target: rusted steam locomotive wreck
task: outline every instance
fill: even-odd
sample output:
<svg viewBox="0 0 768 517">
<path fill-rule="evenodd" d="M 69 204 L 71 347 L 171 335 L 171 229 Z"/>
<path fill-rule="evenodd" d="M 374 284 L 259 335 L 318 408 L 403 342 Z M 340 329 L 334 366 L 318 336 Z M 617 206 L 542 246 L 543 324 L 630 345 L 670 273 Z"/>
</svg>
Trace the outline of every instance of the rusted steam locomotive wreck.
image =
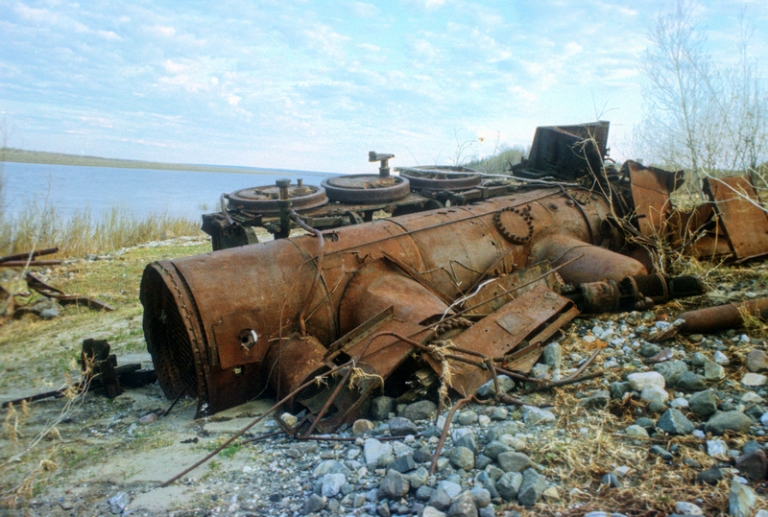
<svg viewBox="0 0 768 517">
<path fill-rule="evenodd" d="M 204 228 L 212 237 L 214 253 L 148 265 L 141 284 L 145 335 L 164 394 L 172 399 L 185 394 L 198 400 L 200 412 L 215 412 L 269 393 L 288 403 L 309 409 L 308 429 L 331 430 L 362 415 L 368 396 L 383 389 L 396 396 L 406 396 L 409 389 L 451 388 L 466 397 L 500 373 L 537 385 L 551 381 L 527 377 L 546 343 L 579 313 L 642 309 L 679 297 L 701 294 L 703 285 L 694 277 L 669 277 L 656 269 L 660 244 L 703 258 L 746 260 L 768 254 L 768 218 L 748 177 L 708 180 L 704 188 L 710 199 L 691 212 L 676 211 L 668 197 L 682 183 L 681 175 L 629 161 L 618 167 L 605 161 L 608 122 L 588 125 L 538 128 L 529 159 L 512 167 L 510 178 L 488 178 L 467 169 L 427 167 L 401 169 L 398 177 L 389 173 L 388 156 L 371 152 L 369 161 L 380 162 L 379 174 L 332 177 L 316 187 L 282 181 L 275 186 L 247 189 L 222 197 L 222 212 L 204 216 Z M 277 239 L 258 244 L 253 227 L 265 227 Z M 290 229 L 303 228 L 308 234 L 289 238 Z M 382 209 L 392 216 L 374 220 L 373 214 Z M 748 310 L 761 311 L 759 302 Z"/>
</svg>

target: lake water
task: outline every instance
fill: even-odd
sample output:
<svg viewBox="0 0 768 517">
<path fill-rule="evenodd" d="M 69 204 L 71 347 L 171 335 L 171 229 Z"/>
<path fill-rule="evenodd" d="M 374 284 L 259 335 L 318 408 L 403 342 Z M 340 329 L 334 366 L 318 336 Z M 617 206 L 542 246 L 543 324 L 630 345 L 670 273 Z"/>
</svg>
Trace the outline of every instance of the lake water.
<svg viewBox="0 0 768 517">
<path fill-rule="evenodd" d="M 232 172 L 206 172 L 98 167 L 0 162 L 3 172 L 3 196 L 6 214 L 16 216 L 33 201 L 42 209 L 46 204 L 55 208 L 58 215 L 65 218 L 79 210 L 90 209 L 92 216 L 98 216 L 116 207 L 129 210 L 139 219 L 151 214 L 167 214 L 199 220 L 201 214 L 220 210 L 219 198 L 222 193 L 228 193 L 244 188 L 271 185 L 279 178 L 290 178 L 294 184 L 298 178 L 303 178 L 306 184 L 319 185 L 323 179 L 333 175 L 329 173 L 264 169 L 262 174 L 244 173 L 234 166 Z"/>
</svg>

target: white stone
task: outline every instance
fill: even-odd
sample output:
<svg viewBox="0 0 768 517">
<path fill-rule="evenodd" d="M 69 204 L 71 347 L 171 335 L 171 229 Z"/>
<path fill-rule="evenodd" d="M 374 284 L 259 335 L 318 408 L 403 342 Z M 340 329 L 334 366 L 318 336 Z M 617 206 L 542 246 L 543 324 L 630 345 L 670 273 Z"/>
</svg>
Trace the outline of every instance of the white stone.
<svg viewBox="0 0 768 517">
<path fill-rule="evenodd" d="M 729 359 L 724 353 L 720 351 L 716 351 L 713 355 L 714 361 L 718 364 L 724 366 L 726 366 L 730 363 Z"/>
<path fill-rule="evenodd" d="M 523 415 L 525 423 L 529 425 L 534 425 L 554 422 L 556 418 L 553 413 L 533 406 L 523 406 Z"/>
<path fill-rule="evenodd" d="M 478 418 L 478 424 L 482 427 L 486 427 L 491 424 L 491 419 L 489 416 L 485 415 L 480 415 Z"/>
<path fill-rule="evenodd" d="M 759 403 L 764 401 L 763 397 L 762 397 L 753 391 L 747 391 L 741 396 L 741 401 L 746 404 Z"/>
<path fill-rule="evenodd" d="M 649 403 L 654 402 L 665 403 L 669 399 L 669 395 L 663 388 L 656 385 L 647 385 L 642 388 L 641 395 L 642 400 Z"/>
<path fill-rule="evenodd" d="M 715 439 L 713 440 L 707 440 L 707 454 L 711 457 L 727 457 L 728 453 L 728 446 L 723 440 Z"/>
<path fill-rule="evenodd" d="M 692 434 L 697 438 L 702 439 L 706 438 L 706 434 L 701 430 L 698 429 L 694 430 Z"/>
<path fill-rule="evenodd" d="M 761 423 L 764 427 L 768 427 L 768 412 L 766 412 L 760 417 L 760 421 Z"/>
<path fill-rule="evenodd" d="M 649 438 L 647 430 L 643 427 L 639 425 L 630 425 L 625 429 L 625 433 L 630 437 L 635 438 L 641 438 L 645 439 Z"/>
<path fill-rule="evenodd" d="M 383 443 L 374 438 L 365 439 L 364 450 L 365 461 L 368 466 L 376 466 L 380 457 L 386 454 L 392 453 L 392 446 L 389 444 Z"/>
<path fill-rule="evenodd" d="M 634 391 L 641 392 L 645 386 L 653 385 L 661 388 L 665 388 L 665 379 L 659 372 L 640 372 L 631 374 L 626 378 Z"/>
<path fill-rule="evenodd" d="M 620 466 L 615 468 L 613 472 L 617 477 L 621 478 L 626 477 L 626 476 L 631 470 L 631 468 L 627 466 Z"/>
<path fill-rule="evenodd" d="M 746 373 L 740 382 L 745 386 L 752 387 L 762 386 L 768 383 L 768 377 L 764 375 L 755 373 Z"/>
<path fill-rule="evenodd" d="M 423 517 L 446 517 L 447 514 L 444 513 L 431 506 L 426 506 L 423 511 L 422 516 Z"/>
<path fill-rule="evenodd" d="M 675 506 L 676 513 L 684 515 L 703 515 L 702 509 L 698 506 L 692 503 L 686 502 L 677 502 Z"/>
<path fill-rule="evenodd" d="M 675 399 L 670 402 L 670 406 L 676 409 L 682 409 L 690 407 L 687 399 L 680 397 Z"/>
</svg>

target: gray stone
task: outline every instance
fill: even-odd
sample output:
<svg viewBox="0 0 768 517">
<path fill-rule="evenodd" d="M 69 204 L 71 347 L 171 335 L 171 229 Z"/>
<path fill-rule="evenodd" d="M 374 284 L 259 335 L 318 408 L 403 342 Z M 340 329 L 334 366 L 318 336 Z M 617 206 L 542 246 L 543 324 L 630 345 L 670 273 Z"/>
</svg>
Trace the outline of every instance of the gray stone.
<svg viewBox="0 0 768 517">
<path fill-rule="evenodd" d="M 659 401 L 655 400 L 650 402 L 647 407 L 648 412 L 652 414 L 660 414 L 664 412 L 668 409 L 666 405 Z"/>
<path fill-rule="evenodd" d="M 641 392 L 645 386 L 652 385 L 658 386 L 663 389 L 666 385 L 664 378 L 659 372 L 639 372 L 631 374 L 627 377 L 629 384 L 634 391 Z"/>
<path fill-rule="evenodd" d="M 707 358 L 704 354 L 700 352 L 695 352 L 691 358 L 691 362 L 694 367 L 703 367 Z"/>
<path fill-rule="evenodd" d="M 50 320 L 56 318 L 60 316 L 59 310 L 55 307 L 50 307 L 41 310 L 38 314 L 39 317 L 44 320 Z"/>
<path fill-rule="evenodd" d="M 749 352 L 746 357 L 746 364 L 747 368 L 750 372 L 757 373 L 763 371 L 768 370 L 768 354 L 761 350 L 756 349 Z"/>
<path fill-rule="evenodd" d="M 387 468 L 395 470 L 401 473 L 406 473 L 411 471 L 416 468 L 416 464 L 411 453 L 408 453 L 397 456 L 387 467 Z"/>
<path fill-rule="evenodd" d="M 495 407 L 492 412 L 490 416 L 491 420 L 500 421 L 506 420 L 509 413 L 507 409 L 503 407 Z"/>
<path fill-rule="evenodd" d="M 478 421 L 478 416 L 476 412 L 471 410 L 463 411 L 459 414 L 457 420 L 458 424 L 465 426 L 472 425 Z"/>
<path fill-rule="evenodd" d="M 461 436 L 458 440 L 455 440 L 455 444 L 458 448 L 458 446 L 464 447 L 470 450 L 474 453 L 477 449 L 477 446 L 475 434 L 471 432 L 467 432 Z"/>
<path fill-rule="evenodd" d="M 422 466 L 417 469 L 409 474 L 407 475 L 411 489 L 417 489 L 427 484 L 429 477 L 429 471 L 424 467 Z"/>
<path fill-rule="evenodd" d="M 485 446 L 483 453 L 490 458 L 494 460 L 498 458 L 499 454 L 506 452 L 512 452 L 512 448 L 502 442 L 498 441 L 491 441 Z"/>
<path fill-rule="evenodd" d="M 432 506 L 426 506 L 420 517 L 447 517 L 445 513 Z"/>
<path fill-rule="evenodd" d="M 690 392 L 698 392 L 707 389 L 707 385 L 704 376 L 688 371 L 681 373 L 678 379 L 676 386 L 679 389 Z"/>
<path fill-rule="evenodd" d="M 493 460 L 487 456 L 483 454 L 478 454 L 475 459 L 475 469 L 482 470 L 487 466 L 493 463 Z"/>
<path fill-rule="evenodd" d="M 754 451 L 759 450 L 764 450 L 762 445 L 758 442 L 754 440 L 749 440 L 743 445 L 742 450 L 742 454 L 747 454 Z"/>
<path fill-rule="evenodd" d="M 632 390 L 630 383 L 626 382 L 612 382 L 609 389 L 612 399 L 622 399 L 625 394 L 631 392 Z"/>
<path fill-rule="evenodd" d="M 693 424 L 679 411 L 675 409 L 669 409 L 660 417 L 657 423 L 657 427 L 669 434 L 676 435 L 683 435 L 691 433 L 694 429 Z"/>
<path fill-rule="evenodd" d="M 717 411 L 717 400 L 713 391 L 711 390 L 704 390 L 706 391 L 701 391 L 692 395 L 688 401 L 690 410 L 695 414 L 702 417 L 708 417 Z"/>
<path fill-rule="evenodd" d="M 692 503 L 682 501 L 675 503 L 675 510 L 677 514 L 684 515 L 703 515 L 702 509 L 698 506 Z"/>
<path fill-rule="evenodd" d="M 560 369 L 562 366 L 562 347 L 558 343 L 554 342 L 546 346 L 543 352 L 542 356 L 545 364 L 554 369 Z"/>
<path fill-rule="evenodd" d="M 439 483 L 437 487 L 444 490 L 449 496 L 453 500 L 460 494 L 462 490 L 460 484 L 449 480 L 444 480 Z"/>
<path fill-rule="evenodd" d="M 374 438 L 367 438 L 364 443 L 364 455 L 366 463 L 370 468 L 374 468 L 378 466 L 381 458 L 392 455 L 393 451 L 392 445 L 387 443 L 383 443 Z"/>
<path fill-rule="evenodd" d="M 689 369 L 687 364 L 681 360 L 673 360 L 662 363 L 656 364 L 653 369 L 664 377 L 667 386 L 676 386 L 678 379 L 681 374 Z"/>
<path fill-rule="evenodd" d="M 622 488 L 622 483 L 614 473 L 606 473 L 601 480 L 601 484 L 605 485 L 611 488 Z"/>
<path fill-rule="evenodd" d="M 386 501 L 381 501 L 377 507 L 376 506 L 376 511 L 379 517 L 391 517 L 391 512 L 389 506 Z"/>
<path fill-rule="evenodd" d="M 500 467 L 506 472 L 521 472 L 534 465 L 533 461 L 525 454 L 518 452 L 505 452 L 498 454 L 497 461 Z"/>
<path fill-rule="evenodd" d="M 478 517 L 496 517 L 496 513 L 494 508 L 491 505 L 481 508 L 478 509 Z M 755 516 L 758 517 L 760 516 Z"/>
<path fill-rule="evenodd" d="M 421 463 L 431 462 L 433 457 L 430 448 L 425 445 L 418 449 L 414 452 L 413 457 L 414 461 Z"/>
<path fill-rule="evenodd" d="M 716 363 L 722 366 L 726 366 L 730 364 L 730 360 L 729 359 L 723 352 L 719 351 L 715 351 L 713 355 L 713 358 Z"/>
<path fill-rule="evenodd" d="M 625 430 L 625 432 L 628 436 L 633 438 L 648 439 L 649 435 L 647 431 L 644 427 L 637 425 L 629 425 Z"/>
<path fill-rule="evenodd" d="M 650 343 L 645 343 L 638 352 L 642 357 L 646 358 L 650 358 L 654 356 L 659 353 L 661 349 L 658 345 Z"/>
<path fill-rule="evenodd" d="M 495 385 L 493 380 L 490 380 L 478 388 L 477 393 L 478 396 L 484 399 L 495 397 L 496 393 Z M 515 385 L 514 381 L 509 377 L 505 375 L 499 375 L 497 378 L 499 383 L 500 391 L 504 394 L 514 389 Z"/>
<path fill-rule="evenodd" d="M 746 415 L 736 410 L 731 411 L 717 412 L 705 423 L 705 432 L 710 432 L 716 435 L 721 435 L 729 430 L 737 432 L 746 432 L 750 427 L 752 422 L 750 418 Z"/>
<path fill-rule="evenodd" d="M 718 458 L 719 457 L 723 458 L 727 457 L 728 453 L 728 447 L 726 443 L 722 440 L 716 439 L 706 441 L 707 453 L 710 457 Z"/>
<path fill-rule="evenodd" d="M 393 417 L 389 422 L 390 435 L 397 436 L 416 435 L 418 432 L 418 428 L 410 419 L 402 417 Z"/>
<path fill-rule="evenodd" d="M 317 512 L 325 508 L 326 502 L 327 504 L 327 499 L 317 494 L 312 494 L 304 503 L 302 511 L 304 515 Z"/>
<path fill-rule="evenodd" d="M 396 500 L 408 493 L 410 487 L 408 479 L 400 473 L 394 470 L 388 470 L 380 485 L 380 490 L 387 498 Z"/>
<path fill-rule="evenodd" d="M 491 503 L 491 495 L 490 491 L 484 488 L 476 487 L 471 490 L 471 492 L 474 498 L 475 504 L 479 508 L 483 508 L 487 506 Z"/>
<path fill-rule="evenodd" d="M 642 400 L 648 403 L 654 403 L 663 404 L 669 399 L 669 395 L 665 389 L 655 385 L 647 385 L 642 389 L 641 394 L 641 400 Z"/>
<path fill-rule="evenodd" d="M 380 396 L 372 399 L 369 412 L 372 419 L 375 420 L 386 420 L 389 418 L 389 414 L 394 410 L 394 400 L 392 397 Z"/>
<path fill-rule="evenodd" d="M 526 424 L 533 425 L 544 424 L 553 422 L 557 419 L 552 412 L 532 406 L 523 406 L 523 417 Z"/>
<path fill-rule="evenodd" d="M 476 507 L 473 496 L 471 492 L 462 492 L 451 505 L 447 513 L 451 517 L 478 517 L 477 507 Z"/>
<path fill-rule="evenodd" d="M 474 468 L 475 460 L 473 451 L 463 446 L 455 447 L 451 453 L 450 458 L 451 463 L 454 467 L 468 471 Z"/>
<path fill-rule="evenodd" d="M 520 427 L 519 424 L 512 422 L 503 424 L 493 427 L 486 433 L 486 438 L 488 442 L 499 441 L 502 436 L 507 434 L 510 435 L 514 435 L 520 431 Z"/>
<path fill-rule="evenodd" d="M 712 467 L 699 473 L 696 478 L 698 483 L 706 483 L 710 485 L 717 485 L 720 480 L 722 479 L 723 475 L 720 469 L 716 467 Z"/>
<path fill-rule="evenodd" d="M 324 475 L 321 479 L 321 492 L 322 496 L 329 498 L 335 497 L 341 490 L 342 485 L 346 482 L 346 477 L 342 474 L 333 474 L 329 473 Z"/>
<path fill-rule="evenodd" d="M 110 507 L 110 512 L 114 514 L 120 514 L 123 512 L 130 501 L 129 495 L 125 492 L 120 492 L 107 500 Z"/>
<path fill-rule="evenodd" d="M 509 472 L 502 475 L 495 483 L 495 487 L 501 497 L 506 501 L 511 501 L 516 498 L 523 481 L 523 475 L 518 472 Z"/>
<path fill-rule="evenodd" d="M 415 421 L 427 419 L 434 414 L 437 408 L 433 402 L 428 400 L 423 400 L 406 405 L 401 412 L 400 416 L 407 418 L 412 421 Z"/>
<path fill-rule="evenodd" d="M 452 498 L 448 494 L 442 487 L 438 487 L 437 489 L 433 491 L 428 501 L 429 505 L 439 510 L 445 510 L 449 508 L 451 504 Z"/>
<path fill-rule="evenodd" d="M 749 487 L 734 479 L 729 490 L 729 514 L 734 517 L 751 517 L 753 509 L 757 501 L 757 497 L 754 491 Z"/>
<path fill-rule="evenodd" d="M 523 481 L 518 492 L 517 497 L 518 503 L 524 506 L 533 506 L 547 488 L 546 478 L 533 469 L 529 468 L 523 472 Z"/>
<path fill-rule="evenodd" d="M 704 376 L 706 380 L 712 381 L 716 381 L 725 378 L 726 373 L 724 368 L 720 365 L 708 359 L 704 360 Z"/>
<path fill-rule="evenodd" d="M 586 408 L 603 408 L 607 406 L 610 400 L 610 392 L 607 390 L 600 390 L 590 396 L 585 398 L 580 401 L 579 405 Z"/>
<path fill-rule="evenodd" d="M 415 495 L 418 500 L 423 501 L 428 501 L 432 495 L 434 489 L 426 485 L 423 485 L 417 489 Z"/>
<path fill-rule="evenodd" d="M 654 445 L 649 449 L 649 453 L 660 456 L 663 460 L 667 461 L 671 461 L 673 458 L 672 454 L 660 446 L 658 445 Z"/>
</svg>

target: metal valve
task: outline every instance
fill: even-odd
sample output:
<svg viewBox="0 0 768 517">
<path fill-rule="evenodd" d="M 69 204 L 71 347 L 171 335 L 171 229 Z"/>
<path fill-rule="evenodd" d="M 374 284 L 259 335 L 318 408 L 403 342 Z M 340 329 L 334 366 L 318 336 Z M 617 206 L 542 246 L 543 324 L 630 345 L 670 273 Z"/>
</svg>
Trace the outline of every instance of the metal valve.
<svg viewBox="0 0 768 517">
<path fill-rule="evenodd" d="M 388 164 L 388 159 L 394 158 L 395 154 L 377 153 L 374 151 L 369 151 L 369 162 L 380 161 L 379 175 L 382 179 L 390 176 L 390 170 Z"/>
</svg>

